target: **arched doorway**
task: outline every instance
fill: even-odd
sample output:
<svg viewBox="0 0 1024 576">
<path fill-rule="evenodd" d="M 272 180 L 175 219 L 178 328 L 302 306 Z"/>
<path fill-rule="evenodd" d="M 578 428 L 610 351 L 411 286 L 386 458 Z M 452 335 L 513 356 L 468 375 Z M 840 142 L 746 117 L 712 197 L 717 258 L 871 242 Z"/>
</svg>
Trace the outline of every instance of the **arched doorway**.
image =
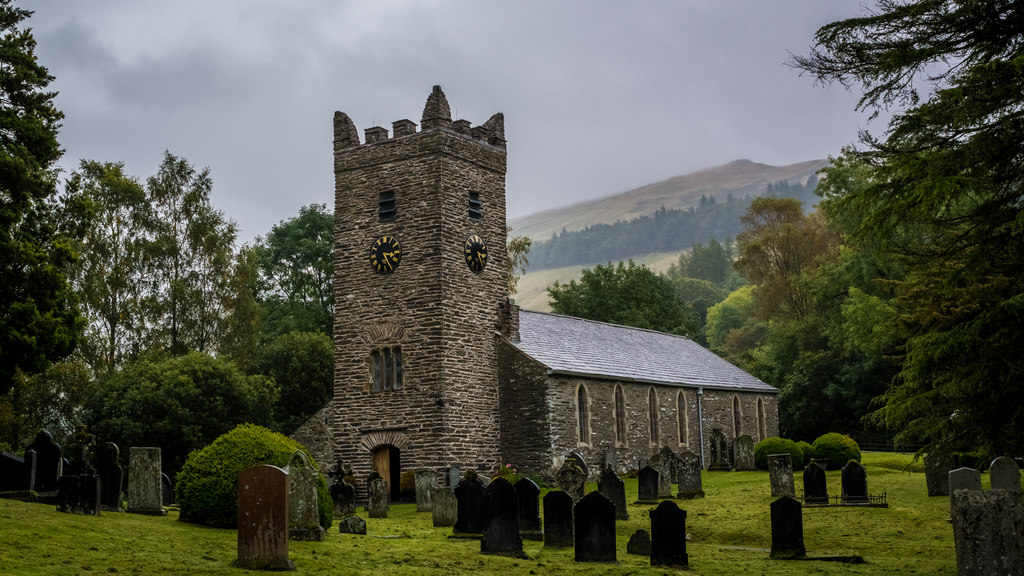
<svg viewBox="0 0 1024 576">
<path fill-rule="evenodd" d="M 400 450 L 392 445 L 382 445 L 374 449 L 372 453 L 373 459 L 373 470 L 380 474 L 387 486 L 388 493 L 392 502 L 397 502 L 401 497 L 400 480 L 401 469 Z"/>
</svg>

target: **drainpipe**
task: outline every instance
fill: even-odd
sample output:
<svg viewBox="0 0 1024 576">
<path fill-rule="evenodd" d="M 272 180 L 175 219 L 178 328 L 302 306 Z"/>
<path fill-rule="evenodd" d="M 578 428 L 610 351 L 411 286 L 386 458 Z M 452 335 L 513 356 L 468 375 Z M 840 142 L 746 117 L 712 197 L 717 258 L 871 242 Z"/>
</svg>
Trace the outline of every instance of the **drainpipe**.
<svg viewBox="0 0 1024 576">
<path fill-rule="evenodd" d="M 704 443 L 702 407 L 702 402 L 703 388 L 699 387 L 697 392 L 698 406 L 698 422 L 699 430 L 700 452 L 700 456 L 701 468 L 705 468 Z"/>
</svg>

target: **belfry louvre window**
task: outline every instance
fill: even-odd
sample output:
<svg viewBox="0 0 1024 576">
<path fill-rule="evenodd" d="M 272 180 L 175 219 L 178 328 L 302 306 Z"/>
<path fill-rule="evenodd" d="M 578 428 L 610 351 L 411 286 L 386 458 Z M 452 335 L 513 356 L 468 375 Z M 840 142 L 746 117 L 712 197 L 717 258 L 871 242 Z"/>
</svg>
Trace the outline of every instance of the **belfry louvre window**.
<svg viewBox="0 0 1024 576">
<path fill-rule="evenodd" d="M 482 207 L 478 192 L 469 192 L 469 204 L 468 215 L 471 220 L 478 221 L 482 219 Z"/>
<path fill-rule="evenodd" d="M 376 393 L 381 392 L 401 389 L 403 385 L 402 349 L 396 346 L 377 349 L 371 352 L 372 372 L 372 391 Z"/>
<path fill-rule="evenodd" d="M 380 222 L 387 222 L 395 220 L 396 214 L 396 209 L 395 194 L 393 190 L 379 193 L 379 205 L 378 214 Z"/>
</svg>

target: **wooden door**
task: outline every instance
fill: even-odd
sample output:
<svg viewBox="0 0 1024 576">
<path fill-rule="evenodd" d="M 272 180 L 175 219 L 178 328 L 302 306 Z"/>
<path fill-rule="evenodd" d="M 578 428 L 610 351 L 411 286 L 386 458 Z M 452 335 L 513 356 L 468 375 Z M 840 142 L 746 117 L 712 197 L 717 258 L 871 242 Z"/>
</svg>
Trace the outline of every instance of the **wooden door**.
<svg viewBox="0 0 1024 576">
<path fill-rule="evenodd" d="M 388 446 L 382 446 L 374 451 L 373 456 L 373 468 L 383 479 L 387 487 L 387 493 L 391 495 L 391 479 L 390 466 L 391 460 L 390 451 Z"/>
</svg>

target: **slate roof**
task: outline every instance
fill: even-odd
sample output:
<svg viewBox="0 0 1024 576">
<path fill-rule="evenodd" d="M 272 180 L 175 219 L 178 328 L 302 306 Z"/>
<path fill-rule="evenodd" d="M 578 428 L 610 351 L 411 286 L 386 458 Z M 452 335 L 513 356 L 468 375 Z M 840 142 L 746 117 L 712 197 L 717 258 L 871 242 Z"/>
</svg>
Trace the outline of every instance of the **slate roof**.
<svg viewBox="0 0 1024 576">
<path fill-rule="evenodd" d="M 659 332 L 534 311 L 520 310 L 519 318 L 520 342 L 510 342 L 524 353 L 543 365 L 553 374 L 557 374 L 658 384 L 778 393 L 778 389 L 763 382 L 687 338 Z"/>
</svg>

